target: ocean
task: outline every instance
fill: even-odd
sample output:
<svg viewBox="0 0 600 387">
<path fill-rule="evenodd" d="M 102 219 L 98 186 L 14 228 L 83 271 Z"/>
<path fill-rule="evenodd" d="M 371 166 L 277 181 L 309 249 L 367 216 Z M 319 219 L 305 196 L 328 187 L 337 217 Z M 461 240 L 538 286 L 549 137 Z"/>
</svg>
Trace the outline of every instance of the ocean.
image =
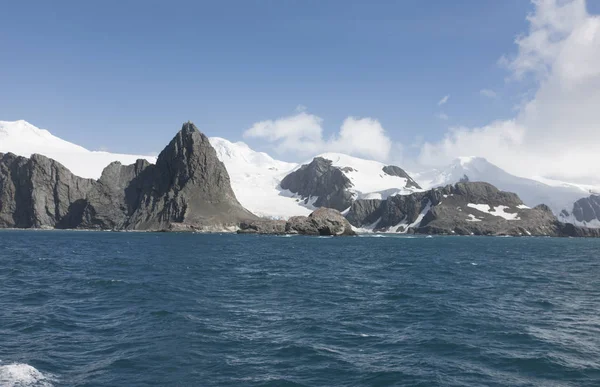
<svg viewBox="0 0 600 387">
<path fill-rule="evenodd" d="M 600 386 L 600 239 L 386 236 L 333 238 L 239 235 L 5 230 L 0 232 L 0 386 L 515 386 Z"/>
</svg>

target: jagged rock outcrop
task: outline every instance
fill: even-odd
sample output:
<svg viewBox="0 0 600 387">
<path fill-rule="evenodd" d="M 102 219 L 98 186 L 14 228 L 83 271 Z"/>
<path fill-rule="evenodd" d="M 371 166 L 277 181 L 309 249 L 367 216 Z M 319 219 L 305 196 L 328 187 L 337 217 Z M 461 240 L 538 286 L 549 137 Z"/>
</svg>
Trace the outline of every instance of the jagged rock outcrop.
<svg viewBox="0 0 600 387">
<path fill-rule="evenodd" d="M 406 188 L 414 188 L 421 189 L 417 182 L 406 172 L 401 168 L 393 165 L 389 165 L 382 168 L 383 172 L 389 175 L 404 178 L 406 179 Z"/>
<path fill-rule="evenodd" d="M 500 191 L 489 183 L 475 182 L 466 182 L 412 194 L 392 196 L 385 200 L 358 200 L 353 203 L 346 217 L 354 227 L 372 226 L 375 231 L 408 232 L 431 234 L 491 235 L 600 236 L 600 230 L 585 229 L 560 223 L 547 206 L 541 205 L 532 209 L 525 206 L 516 194 Z"/>
<path fill-rule="evenodd" d="M 80 178 L 73 175 L 59 163 L 46 157 L 36 154 L 29 158 L 17 156 L 11 153 L 0 155 L 0 227 L 33 228 L 56 227 L 62 219 L 68 215 L 72 203 L 84 199 L 95 184 L 94 180 Z"/>
<path fill-rule="evenodd" d="M 124 228 L 137 230 L 160 229 L 167 227 L 172 223 L 186 224 L 193 228 L 209 228 L 215 225 L 234 225 L 244 220 L 254 218 L 252 214 L 243 208 L 236 198 L 231 187 L 228 173 L 224 165 L 217 157 L 216 152 L 205 135 L 199 132 L 193 124 L 188 122 L 163 151 L 159 154 L 156 165 L 151 165 L 142 171 L 140 176 L 142 183 L 138 192 L 138 201 Z"/>
<path fill-rule="evenodd" d="M 277 235 L 286 234 L 286 228 L 287 222 L 284 220 L 262 219 L 258 219 L 251 221 L 244 221 L 240 223 L 238 233 L 257 234 L 272 234 Z"/>
<path fill-rule="evenodd" d="M 288 221 L 261 219 L 249 222 L 242 222 L 237 233 L 252 234 L 292 234 L 330 236 L 350 236 L 355 234 L 348 220 L 337 210 L 326 208 L 319 208 L 308 216 L 299 216 L 291 217 Z"/>
<path fill-rule="evenodd" d="M 346 189 L 352 187 L 352 183 L 339 168 L 333 166 L 331 161 L 320 157 L 315 157 L 311 163 L 302 166 L 297 170 L 290 173 L 281 181 L 280 185 L 282 189 L 288 190 L 303 197 L 307 203 L 312 198 L 317 198 L 312 204 L 316 207 L 323 207 L 332 208 L 342 211 L 348 208 L 353 200 L 353 194 Z"/>
<path fill-rule="evenodd" d="M 241 206 L 231 188 L 228 173 L 207 139 L 192 123 L 188 122 L 158 157 L 156 166 L 140 159 L 133 165 L 124 166 L 119 163 L 113 163 L 106 167 L 100 179 L 96 181 L 75 176 L 59 163 L 40 155 L 34 155 L 28 159 L 10 154 L 0 155 L 0 227 L 38 228 L 42 227 L 65 228 L 148 230 L 216 230 L 227 226 L 236 227 L 241 221 L 257 218 Z"/>
<path fill-rule="evenodd" d="M 591 195 L 588 197 L 582 198 L 576 201 L 573 205 L 573 209 L 570 213 L 565 210 L 561 213 L 561 217 L 583 225 L 589 224 L 596 225 L 600 224 L 600 195 Z"/>
</svg>

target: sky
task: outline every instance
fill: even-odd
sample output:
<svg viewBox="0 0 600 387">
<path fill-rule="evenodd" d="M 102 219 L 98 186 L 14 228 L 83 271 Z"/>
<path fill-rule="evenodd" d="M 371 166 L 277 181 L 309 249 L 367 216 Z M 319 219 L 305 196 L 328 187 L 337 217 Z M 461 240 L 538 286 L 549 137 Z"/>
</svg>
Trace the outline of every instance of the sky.
<svg viewBox="0 0 600 387">
<path fill-rule="evenodd" d="M 577 0 L 511 0 L 297 1 L 107 1 L 101 2 L 62 1 L 3 2 L 0 29 L 0 120 L 24 120 L 89 149 L 123 153 L 154 154 L 161 150 L 186 120 L 192 120 L 205 134 L 248 143 L 252 147 L 288 161 L 301 161 L 325 151 L 338 151 L 408 166 L 440 166 L 459 156 L 482 156 L 516 175 L 587 179 L 600 174 L 597 150 L 600 146 L 600 21 L 600 2 Z"/>
</svg>

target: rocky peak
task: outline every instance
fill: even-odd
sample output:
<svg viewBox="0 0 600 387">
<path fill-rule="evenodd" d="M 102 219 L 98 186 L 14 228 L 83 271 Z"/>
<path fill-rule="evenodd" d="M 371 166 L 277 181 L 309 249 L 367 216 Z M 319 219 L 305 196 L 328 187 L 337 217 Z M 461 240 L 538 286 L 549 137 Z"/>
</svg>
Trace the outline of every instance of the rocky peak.
<svg viewBox="0 0 600 387">
<path fill-rule="evenodd" d="M 421 189 L 417 182 L 405 171 L 401 168 L 397 166 L 393 165 L 389 165 L 382 168 L 383 172 L 389 175 L 403 178 L 407 179 L 406 188 L 414 188 Z"/>
<path fill-rule="evenodd" d="M 42 227 L 153 230 L 171 229 L 176 230 L 217 230 L 236 225 L 243 220 L 256 218 L 253 214 L 244 209 L 237 200 L 230 185 L 229 176 L 224 166 L 219 160 L 207 137 L 200 133 L 192 123 L 187 122 L 160 155 L 155 166 L 142 159 L 133 164 L 125 166 L 115 162 L 107 166 L 98 181 L 78 177 L 54 160 L 35 154 L 29 159 L 6 154 L 0 158 L 0 227 Z"/>
<path fill-rule="evenodd" d="M 452 186 L 448 186 L 442 189 L 453 195 L 455 194 L 463 197 L 470 203 L 484 203 L 492 205 L 499 205 L 518 206 L 524 204 L 516 194 L 499 190 L 499 189 L 489 183 L 481 182 L 460 182 Z"/>
<path fill-rule="evenodd" d="M 353 196 L 347 189 L 352 187 L 352 183 L 340 169 L 332 165 L 332 161 L 320 157 L 316 157 L 308 164 L 303 165 L 297 170 L 290 173 L 281 181 L 280 185 L 282 189 L 286 189 L 301 196 L 307 200 L 310 198 L 317 198 L 313 205 L 319 207 L 327 207 L 342 211 L 349 207 L 352 202 Z"/>
</svg>

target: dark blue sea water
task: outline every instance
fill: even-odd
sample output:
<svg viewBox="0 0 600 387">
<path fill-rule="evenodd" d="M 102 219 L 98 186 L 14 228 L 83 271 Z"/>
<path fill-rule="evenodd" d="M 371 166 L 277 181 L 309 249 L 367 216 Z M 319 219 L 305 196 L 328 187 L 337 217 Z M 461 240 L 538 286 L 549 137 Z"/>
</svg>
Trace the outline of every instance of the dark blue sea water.
<svg viewBox="0 0 600 387">
<path fill-rule="evenodd" d="M 0 385 L 7 386 L 600 386 L 600 240 L 533 238 L 451 237 L 328 238 L 135 233 L 4 231 L 0 235 Z"/>
</svg>

